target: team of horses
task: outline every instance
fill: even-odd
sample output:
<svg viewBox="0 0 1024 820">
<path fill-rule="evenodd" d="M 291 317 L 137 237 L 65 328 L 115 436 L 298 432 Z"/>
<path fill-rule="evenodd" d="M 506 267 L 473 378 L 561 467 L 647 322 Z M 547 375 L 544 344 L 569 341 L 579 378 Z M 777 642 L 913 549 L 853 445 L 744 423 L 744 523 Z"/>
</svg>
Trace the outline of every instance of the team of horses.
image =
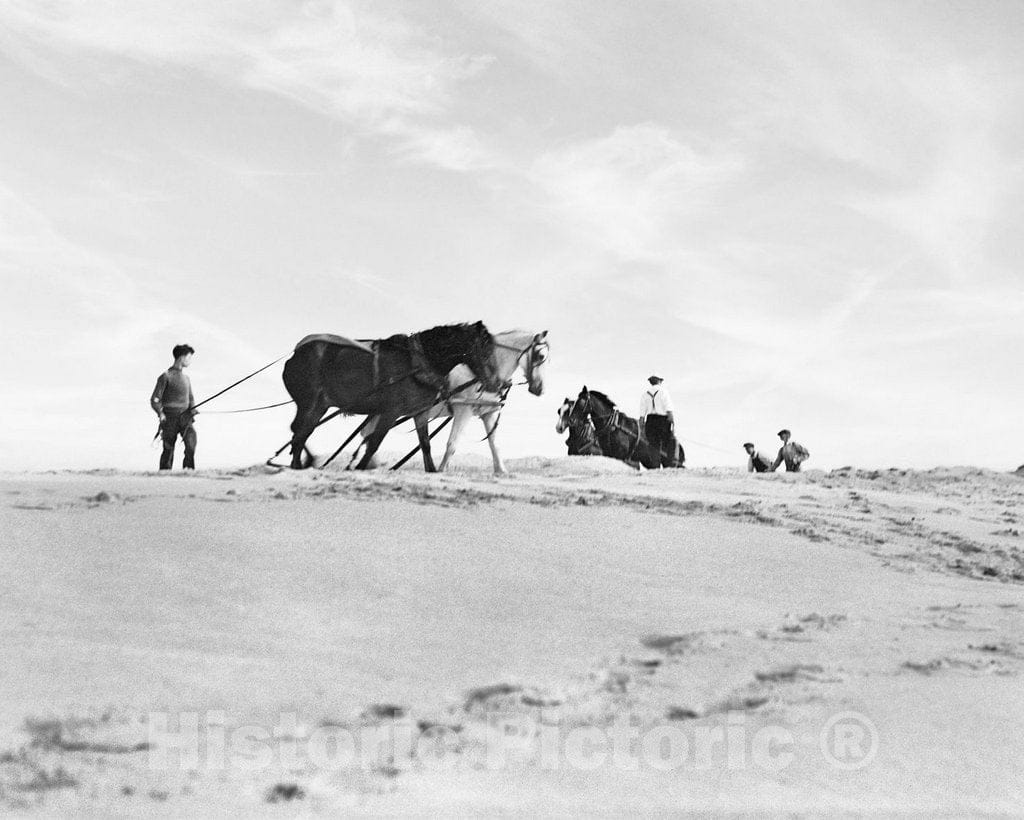
<svg viewBox="0 0 1024 820">
<path fill-rule="evenodd" d="M 546 331 L 509 331 L 492 336 L 482 321 L 477 323 L 439 326 L 410 335 L 400 334 L 378 340 L 356 340 L 329 334 L 308 335 L 299 342 L 283 370 L 283 383 L 296 405 L 296 414 L 291 426 L 291 468 L 300 469 L 309 465 L 303 458 L 308 438 L 316 427 L 337 413 L 367 416 L 359 430 L 363 437 L 363 454 L 355 469 L 367 469 L 375 465 L 374 457 L 388 431 L 408 418 L 414 421 L 426 472 L 437 472 L 430 447 L 429 421 L 443 417 L 452 417 L 452 428 L 440 470 L 445 469 L 455 452 L 458 441 L 472 415 L 480 417 L 489 441 L 496 474 L 505 472 L 495 436 L 501 409 L 517 372 L 523 372 L 530 392 L 540 397 L 544 388 L 544 372 L 549 353 Z"/>
<path fill-rule="evenodd" d="M 566 398 L 558 411 L 558 420 L 554 429 L 560 434 L 569 431 L 567 443 L 569 455 L 603 455 L 650 469 L 665 467 L 680 468 L 685 465 L 685 453 L 681 444 L 673 438 L 667 446 L 649 441 L 639 421 L 621 412 L 610 398 L 602 392 L 584 386 L 575 400 Z"/>
<path fill-rule="evenodd" d="M 501 412 L 516 375 L 521 373 L 531 394 L 541 397 L 550 349 L 546 331 L 511 330 L 492 335 L 482 322 L 438 326 L 413 334 L 397 334 L 384 339 L 360 340 L 329 334 L 310 335 L 300 340 L 284 367 L 283 381 L 297 408 L 291 427 L 291 468 L 309 467 L 307 441 L 313 430 L 337 414 L 366 416 L 341 449 L 359 433 L 363 439 L 351 461 L 363 451 L 355 469 L 376 467 L 375 455 L 389 430 L 409 419 L 414 422 L 426 472 L 445 471 L 469 422 L 475 416 L 481 420 L 490 448 L 495 474 L 506 473 L 496 437 Z M 568 448 L 569 455 L 604 455 L 650 469 L 684 466 L 685 454 L 678 441 L 658 445 L 648 440 L 639 421 L 622 413 L 605 393 L 583 387 L 575 401 L 566 398 L 558 412 L 557 433 L 569 431 Z M 434 464 L 430 440 L 440 429 L 430 432 L 429 422 L 440 419 L 453 425 L 440 466 Z"/>
</svg>

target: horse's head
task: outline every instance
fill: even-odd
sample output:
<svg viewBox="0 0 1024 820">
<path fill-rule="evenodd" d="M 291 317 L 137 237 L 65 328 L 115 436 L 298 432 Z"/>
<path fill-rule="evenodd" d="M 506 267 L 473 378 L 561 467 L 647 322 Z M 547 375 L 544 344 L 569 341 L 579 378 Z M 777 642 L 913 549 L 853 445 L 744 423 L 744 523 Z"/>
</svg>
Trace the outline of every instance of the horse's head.
<svg viewBox="0 0 1024 820">
<path fill-rule="evenodd" d="M 495 348 L 495 368 L 505 390 L 511 387 L 516 372 L 523 371 L 530 394 L 538 396 L 543 395 L 545 366 L 549 356 L 549 344 L 547 340 L 547 331 L 537 332 L 520 330 L 512 330 L 497 334 L 494 340 Z"/>
<path fill-rule="evenodd" d="M 585 385 L 578 396 L 577 403 L 580 408 L 584 408 L 594 418 L 601 418 L 612 415 L 616 409 L 616 405 L 608 396 L 601 392 L 596 390 L 589 390 Z"/>
<path fill-rule="evenodd" d="M 566 397 L 558 410 L 558 421 L 555 427 L 555 431 L 560 434 L 565 432 L 569 425 L 569 417 L 575 403 L 570 398 Z"/>
<path fill-rule="evenodd" d="M 575 401 L 566 397 L 559 411 L 562 429 L 584 427 L 590 424 L 590 418 L 591 408 L 590 395 L 585 386 Z"/>
<path fill-rule="evenodd" d="M 568 419 L 568 423 L 570 427 L 584 426 L 590 424 L 591 405 L 589 401 L 583 402 L 576 400 L 570 409 Z"/>
<path fill-rule="evenodd" d="M 549 344 L 547 340 L 547 330 L 535 335 L 532 342 L 525 352 L 523 367 L 526 376 L 529 392 L 536 396 L 542 395 L 544 388 L 544 373 L 549 354 Z"/>
</svg>

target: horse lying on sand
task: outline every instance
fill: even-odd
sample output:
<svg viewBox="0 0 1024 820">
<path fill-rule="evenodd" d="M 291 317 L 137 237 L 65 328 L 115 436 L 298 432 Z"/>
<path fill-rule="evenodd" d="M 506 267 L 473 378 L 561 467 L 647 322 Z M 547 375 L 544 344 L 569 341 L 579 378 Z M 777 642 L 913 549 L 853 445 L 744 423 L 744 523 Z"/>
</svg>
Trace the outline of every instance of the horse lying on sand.
<svg viewBox="0 0 1024 820">
<path fill-rule="evenodd" d="M 543 395 L 545 366 L 549 356 L 548 331 L 511 330 L 494 335 L 494 350 L 492 360 L 495 376 L 500 385 L 499 390 L 490 390 L 477 378 L 473 369 L 465 364 L 457 365 L 446 377 L 448 400 L 437 403 L 428 413 L 429 420 L 452 417 L 452 427 L 439 471 L 444 472 L 455 453 L 459 440 L 473 415 L 481 418 L 491 453 L 495 475 L 503 475 L 507 472 L 499 451 L 496 433 L 503 405 L 517 372 L 523 373 L 530 393 L 536 396 Z M 377 425 L 377 419 L 373 419 L 361 433 L 366 438 Z"/>
<path fill-rule="evenodd" d="M 564 433 L 568 428 L 569 436 L 566 440 L 568 455 L 599 456 L 604 454 L 597 440 L 595 427 L 587 412 L 579 410 L 579 402 L 566 397 L 558 411 L 558 421 L 555 426 L 555 431 L 560 434 Z"/>
<path fill-rule="evenodd" d="M 659 467 L 684 467 L 685 455 L 682 445 L 677 442 L 671 452 L 651 444 L 641 432 L 638 420 L 622 413 L 605 394 L 584 386 L 576 401 L 577 412 L 586 415 L 593 421 L 598 441 L 604 455 L 651 469 Z"/>
<path fill-rule="evenodd" d="M 414 417 L 426 472 L 435 472 L 427 431 L 428 413 L 446 392 L 446 377 L 457 365 L 466 364 L 489 390 L 497 390 L 499 383 L 494 370 L 494 339 L 482 322 L 441 326 L 410 335 L 400 334 L 368 344 L 328 334 L 308 336 L 301 340 L 284 366 L 283 377 L 285 388 L 298 406 L 292 426 L 291 468 L 301 469 L 306 440 L 331 406 L 343 413 L 378 417 L 378 424 L 366 440 L 366 450 L 356 469 L 367 469 L 387 433 L 401 416 Z"/>
</svg>

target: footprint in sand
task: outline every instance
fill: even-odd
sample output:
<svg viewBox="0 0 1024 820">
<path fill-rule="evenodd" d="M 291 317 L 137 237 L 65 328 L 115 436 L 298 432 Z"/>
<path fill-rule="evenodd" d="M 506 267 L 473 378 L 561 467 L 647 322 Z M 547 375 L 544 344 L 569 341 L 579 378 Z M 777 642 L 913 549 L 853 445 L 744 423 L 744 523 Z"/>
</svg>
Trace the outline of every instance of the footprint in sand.
<svg viewBox="0 0 1024 820">
<path fill-rule="evenodd" d="M 278 783 L 268 789 L 264 799 L 268 803 L 275 803 L 288 802 L 294 800 L 302 800 L 305 796 L 305 792 L 297 783 Z"/>
<path fill-rule="evenodd" d="M 765 671 L 755 673 L 755 680 L 760 683 L 791 683 L 801 680 L 821 681 L 824 670 L 820 665 L 812 664 L 795 664 L 787 666 L 778 667 Z"/>
</svg>

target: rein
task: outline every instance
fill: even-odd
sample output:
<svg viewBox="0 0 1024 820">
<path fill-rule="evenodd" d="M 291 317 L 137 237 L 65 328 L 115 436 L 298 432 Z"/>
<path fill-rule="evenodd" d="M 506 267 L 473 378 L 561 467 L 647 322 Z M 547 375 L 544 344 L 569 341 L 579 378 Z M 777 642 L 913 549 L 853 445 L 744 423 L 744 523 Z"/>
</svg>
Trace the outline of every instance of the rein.
<svg viewBox="0 0 1024 820">
<path fill-rule="evenodd" d="M 255 407 L 230 410 L 208 411 L 203 415 L 222 414 L 234 414 L 254 412 L 293 404 L 294 400 L 291 399 L 286 401 Z"/>
<path fill-rule="evenodd" d="M 291 353 L 286 353 L 260 368 L 191 407 L 189 411 L 194 414 L 199 407 L 222 395 L 230 390 L 271 367 L 287 357 Z M 289 401 L 262 407 L 231 411 L 208 411 L 208 413 L 214 413 L 218 412 L 222 413 L 251 412 L 257 410 L 267 409 L 292 403 L 290 399 Z M 158 426 L 153 441 L 160 437 L 162 429 L 162 421 Z"/>
<path fill-rule="evenodd" d="M 271 362 L 221 390 L 193 406 L 191 409 L 194 410 L 218 397 L 279 362 L 291 354 L 287 353 L 279 357 Z"/>
</svg>

